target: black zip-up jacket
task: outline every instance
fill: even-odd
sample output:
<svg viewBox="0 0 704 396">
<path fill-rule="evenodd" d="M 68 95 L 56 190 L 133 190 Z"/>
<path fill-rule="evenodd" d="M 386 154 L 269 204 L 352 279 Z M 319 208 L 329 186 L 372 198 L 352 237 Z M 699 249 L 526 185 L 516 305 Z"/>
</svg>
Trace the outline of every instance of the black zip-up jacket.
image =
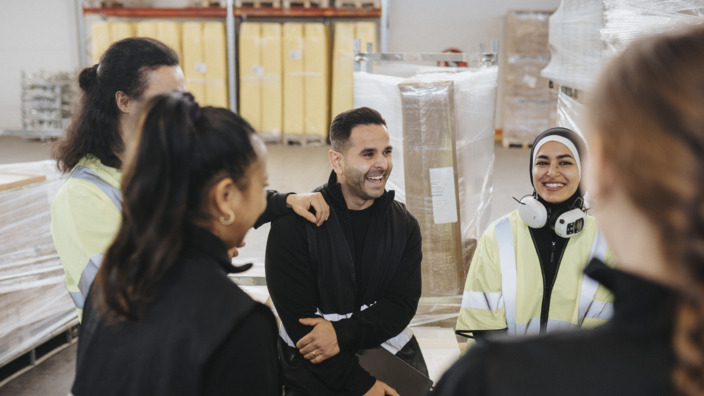
<svg viewBox="0 0 704 396">
<path fill-rule="evenodd" d="M 140 324 L 127 320 L 107 327 L 94 312 L 89 295 L 80 330 L 75 381 L 71 391 L 75 396 L 91 395 L 258 395 L 277 396 L 281 394 L 280 371 L 277 353 L 277 331 L 274 317 L 269 308 L 254 301 L 227 277 L 227 273 L 236 270 L 232 265 L 226 247 L 219 238 L 204 229 L 189 226 L 185 235 L 183 252 L 157 286 L 145 317 Z"/>
<path fill-rule="evenodd" d="M 418 223 L 402 204 L 394 200 L 394 192 L 386 192 L 374 202 L 359 273 L 361 280 L 355 275 L 354 245 L 347 207 L 336 174 L 332 172 L 328 183 L 319 188 L 330 207 L 330 217 L 320 228 L 294 215 L 283 216 L 273 222 L 270 230 L 266 255 L 266 276 L 270 294 L 287 333 L 295 343 L 313 329 L 298 323 L 299 318 L 315 317 L 318 310 L 323 313 L 354 313 L 350 318 L 333 322 L 341 352 L 337 355 L 317 365 L 309 363 L 295 349 L 284 346 L 284 384 L 294 389 L 313 395 L 362 395 L 372 387 L 375 379 L 360 367 L 355 354 L 361 349 L 375 347 L 400 333 L 414 316 L 421 293 L 421 237 Z M 373 305 L 366 310 L 360 311 L 360 304 Z"/>
<path fill-rule="evenodd" d="M 504 339 L 490 339 L 471 348 L 439 381 L 433 396 L 507 396 L 511 395 L 574 396 L 670 395 L 672 391 L 670 377 L 675 361 L 672 340 L 677 293 L 666 287 L 625 272 L 610 268 L 598 260 L 592 260 L 584 272 L 614 292 L 614 315 L 610 321 L 600 327 L 532 337 Z"/>
</svg>

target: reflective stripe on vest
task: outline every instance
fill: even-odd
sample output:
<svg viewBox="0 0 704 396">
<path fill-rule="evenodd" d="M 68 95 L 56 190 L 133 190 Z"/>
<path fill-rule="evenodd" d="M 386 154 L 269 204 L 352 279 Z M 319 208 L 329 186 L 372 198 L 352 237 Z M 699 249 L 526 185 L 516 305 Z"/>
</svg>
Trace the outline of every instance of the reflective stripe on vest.
<svg viewBox="0 0 704 396">
<path fill-rule="evenodd" d="M 122 211 L 122 196 L 121 191 L 108 183 L 97 174 L 96 172 L 89 168 L 82 165 L 77 165 L 71 174 L 70 177 L 87 181 L 92 183 L 102 190 L 119 210 Z"/>
<path fill-rule="evenodd" d="M 516 324 L 516 299 L 517 283 L 516 258 L 511 224 L 508 215 L 497 222 L 495 229 L 499 251 L 499 258 L 502 281 L 502 291 L 507 323 L 508 335 L 538 334 L 540 330 L 540 318 L 531 318 L 527 324 Z M 581 325 L 586 318 L 609 319 L 613 310 L 611 303 L 595 302 L 594 298 L 599 285 L 596 281 L 583 274 L 580 292 L 578 325 L 565 321 L 548 319 L 546 331 L 575 327 Z M 597 230 L 590 253 L 589 261 L 593 258 L 597 258 L 603 261 L 606 255 L 607 244 L 599 230 Z"/>
<path fill-rule="evenodd" d="M 512 231 L 508 216 L 504 216 L 497 224 L 495 228 L 499 250 L 499 260 L 502 279 L 502 290 L 507 322 L 508 335 L 516 335 L 516 301 L 517 279 L 515 254 Z"/>
<path fill-rule="evenodd" d="M 402 332 L 381 344 L 383 348 L 395 355 L 397 353 L 409 342 L 413 335 L 412 330 L 407 326 Z M 344 319 L 348 319 L 353 315 L 352 313 L 344 314 L 330 313 L 332 314 L 324 314 L 318 309 L 315 315 L 322 317 L 331 322 L 335 322 Z M 291 348 L 296 348 L 295 344 L 291 338 L 288 335 L 283 324 L 281 322 L 279 335 Z M 370 307 L 364 304 L 361 308 L 362 311 Z"/>
<path fill-rule="evenodd" d="M 83 309 L 86 297 L 94 280 L 103 259 L 103 254 L 99 253 L 90 258 L 82 271 L 78 284 L 79 291 L 75 292 L 69 292 L 71 298 L 78 309 Z M 89 168 L 82 165 L 77 165 L 69 177 L 87 181 L 94 184 L 102 191 L 103 191 L 120 212 L 122 209 L 122 195 L 120 190 L 112 186 L 99 176 L 96 172 Z"/>
</svg>

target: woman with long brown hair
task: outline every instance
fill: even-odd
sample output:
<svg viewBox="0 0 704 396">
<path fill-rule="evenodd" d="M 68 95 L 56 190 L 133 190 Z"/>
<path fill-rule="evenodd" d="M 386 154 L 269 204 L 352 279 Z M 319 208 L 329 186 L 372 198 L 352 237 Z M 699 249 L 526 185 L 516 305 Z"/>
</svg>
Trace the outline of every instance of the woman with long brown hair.
<svg viewBox="0 0 704 396">
<path fill-rule="evenodd" d="M 619 270 L 610 269 L 594 260 L 585 272 L 613 290 L 615 297 L 613 319 L 603 326 L 592 330 L 541 337 L 511 343 L 496 341 L 476 346 L 444 376 L 433 395 L 671 395 L 702 395 L 704 390 L 704 28 L 700 26 L 638 41 L 607 67 L 591 96 L 587 138 L 591 153 L 588 183 L 594 213 L 617 259 Z"/>
<path fill-rule="evenodd" d="M 129 144 L 137 133 L 137 124 L 150 99 L 159 94 L 185 89 L 184 79 L 177 53 L 165 44 L 151 38 L 133 37 L 114 42 L 101 57 L 99 63 L 83 69 L 78 77 L 82 94 L 78 110 L 66 132 L 66 136 L 57 144 L 55 155 L 58 168 L 69 176 L 57 193 L 52 203 L 52 237 L 65 271 L 65 282 L 80 319 L 86 296 L 107 248 L 114 238 L 121 221 L 122 196 L 120 189 L 125 146 Z M 328 207 L 320 194 L 286 194 L 269 191 L 267 212 L 257 224 L 262 224 L 293 209 L 296 213 L 319 225 L 327 219 Z M 308 211 L 312 206 L 316 211 L 314 215 Z M 231 253 L 236 255 L 236 247 Z"/>
<path fill-rule="evenodd" d="M 221 394 L 280 395 L 275 320 L 269 308 L 252 300 L 226 276 L 239 270 L 231 264 L 228 250 L 241 245 L 245 235 L 266 209 L 266 147 L 247 122 L 229 110 L 209 107 L 201 109 L 189 94 L 175 92 L 157 96 L 144 119 L 133 148 L 129 149 L 124 169 L 122 222 L 115 240 L 107 251 L 86 303 L 79 341 L 76 376 L 72 391 L 74 395 L 136 395 Z"/>
</svg>

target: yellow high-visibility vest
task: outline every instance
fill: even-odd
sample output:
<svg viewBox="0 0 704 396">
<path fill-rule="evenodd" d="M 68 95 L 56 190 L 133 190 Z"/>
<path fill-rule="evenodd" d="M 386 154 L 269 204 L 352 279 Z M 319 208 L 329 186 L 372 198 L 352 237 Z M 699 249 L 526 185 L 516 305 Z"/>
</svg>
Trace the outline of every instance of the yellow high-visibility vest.
<svg viewBox="0 0 704 396">
<path fill-rule="evenodd" d="M 51 208 L 51 229 L 53 241 L 65 271 L 65 283 L 77 309 L 79 320 L 81 319 L 84 302 L 96 273 L 105 252 L 114 239 L 121 223 L 122 196 L 120 191 L 121 171 L 104 165 L 94 156 L 88 155 L 80 160 L 54 198 Z"/>
<path fill-rule="evenodd" d="M 480 239 L 468 273 L 456 329 L 459 334 L 471 336 L 471 331 L 508 329 L 508 335 L 539 334 L 543 292 L 543 276 L 538 256 L 528 226 L 521 220 L 517 210 L 493 223 Z M 613 311 L 611 291 L 582 273 L 591 258 L 598 258 L 613 267 L 615 260 L 598 228 L 593 216 L 587 215 L 584 230 L 569 240 L 559 265 L 550 301 L 546 331 L 582 327 L 595 327 L 609 319 Z"/>
</svg>

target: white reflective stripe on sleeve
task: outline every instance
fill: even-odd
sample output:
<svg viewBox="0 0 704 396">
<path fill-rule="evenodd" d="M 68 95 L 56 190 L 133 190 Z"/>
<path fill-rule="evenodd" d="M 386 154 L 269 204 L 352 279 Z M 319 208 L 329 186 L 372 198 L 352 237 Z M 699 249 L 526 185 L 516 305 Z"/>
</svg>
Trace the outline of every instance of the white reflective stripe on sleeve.
<svg viewBox="0 0 704 396">
<path fill-rule="evenodd" d="M 486 310 L 495 311 L 504 306 L 503 296 L 502 292 L 488 292 L 468 291 L 464 291 L 461 306 L 463 308 L 481 309 Z"/>
<path fill-rule="evenodd" d="M 497 222 L 495 229 L 499 251 L 499 258 L 502 281 L 502 288 L 508 331 L 509 335 L 516 335 L 516 294 L 517 284 L 516 259 L 511 226 L 507 215 Z"/>
<path fill-rule="evenodd" d="M 582 324 L 586 314 L 594 300 L 599 284 L 599 283 L 585 274 L 583 273 L 580 294 L 578 320 L 579 325 Z M 598 228 L 593 241 L 588 262 L 595 258 L 603 261 L 606 254 L 607 244 Z"/>
<path fill-rule="evenodd" d="M 607 302 L 593 301 L 586 313 L 585 318 L 597 319 L 606 320 L 610 319 L 613 315 L 613 304 Z"/>
<path fill-rule="evenodd" d="M 91 169 L 81 165 L 77 165 L 69 177 L 71 177 L 83 180 L 88 181 L 94 184 L 104 192 L 117 208 L 118 210 L 122 211 L 122 195 L 120 190 L 114 187 L 101 178 L 100 176 Z"/>
<path fill-rule="evenodd" d="M 94 281 L 97 274 L 99 268 L 102 263 L 104 256 L 103 254 L 96 254 L 90 258 L 88 262 L 82 272 L 78 283 L 78 287 L 80 292 L 83 297 L 83 301 L 80 307 L 76 304 L 79 309 L 82 309 L 84 301 L 87 296 L 91 286 Z M 75 298 L 73 302 L 76 302 Z"/>
<path fill-rule="evenodd" d="M 69 294 L 75 305 L 77 309 L 83 309 L 85 301 L 84 295 L 80 293 L 82 292 L 69 292 Z"/>
<path fill-rule="evenodd" d="M 413 333 L 411 329 L 407 327 L 400 333 L 381 344 L 382 347 L 394 354 L 400 351 L 410 340 L 413 336 Z M 342 314 L 332 313 L 328 314 L 324 314 L 318 309 L 315 315 L 320 316 L 329 321 L 334 322 L 344 319 L 350 318 L 354 313 Z M 279 330 L 279 335 L 291 348 L 296 348 L 295 344 L 286 331 L 282 323 Z M 369 309 L 369 305 L 362 305 L 361 310 Z"/>
</svg>

